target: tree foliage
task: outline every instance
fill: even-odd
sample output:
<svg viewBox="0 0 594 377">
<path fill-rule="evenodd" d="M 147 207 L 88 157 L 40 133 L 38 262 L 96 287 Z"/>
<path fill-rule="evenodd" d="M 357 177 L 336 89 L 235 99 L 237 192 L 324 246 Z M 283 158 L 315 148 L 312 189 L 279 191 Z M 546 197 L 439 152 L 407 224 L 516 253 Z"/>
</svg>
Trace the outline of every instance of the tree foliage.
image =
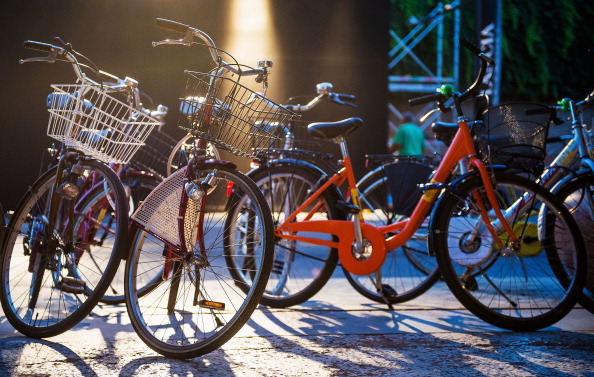
<svg viewBox="0 0 594 377">
<path fill-rule="evenodd" d="M 594 0 L 542 0 L 536 1 L 514 0 L 502 0 L 503 16 L 503 26 L 501 94 L 501 100 L 551 100 L 563 97 L 582 98 L 594 89 L 594 53 L 589 53 L 588 49 L 594 49 Z M 413 16 L 421 19 L 439 2 L 435 0 L 391 0 L 391 27 L 400 36 L 406 35 L 413 27 L 406 21 Z M 475 13 L 477 4 L 475 0 L 462 1 L 461 13 L 461 35 L 476 41 Z M 472 78 L 475 65 L 472 57 L 461 49 L 460 60 L 460 87 L 467 85 Z M 413 50 L 421 56 L 435 54 L 435 36 L 431 35 Z M 393 74 L 419 74 L 415 62 L 407 61 L 399 65 Z M 445 51 L 451 51 L 451 38 L 446 38 L 444 45 Z M 446 54 L 444 60 L 451 59 L 450 55 Z M 444 0 L 444 4 L 452 2 Z"/>
</svg>

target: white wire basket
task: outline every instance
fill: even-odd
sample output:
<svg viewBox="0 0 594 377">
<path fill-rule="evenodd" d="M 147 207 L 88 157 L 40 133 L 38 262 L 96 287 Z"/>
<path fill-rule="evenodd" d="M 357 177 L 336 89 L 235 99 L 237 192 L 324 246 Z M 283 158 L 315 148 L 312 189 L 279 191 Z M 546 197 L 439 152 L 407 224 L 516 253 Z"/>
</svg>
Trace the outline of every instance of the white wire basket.
<svg viewBox="0 0 594 377">
<path fill-rule="evenodd" d="M 48 96 L 47 104 L 50 114 L 47 135 L 90 156 L 106 163 L 127 163 L 144 143 L 148 136 L 159 121 L 137 110 L 95 86 L 76 84 L 52 84 L 53 93 Z"/>
</svg>

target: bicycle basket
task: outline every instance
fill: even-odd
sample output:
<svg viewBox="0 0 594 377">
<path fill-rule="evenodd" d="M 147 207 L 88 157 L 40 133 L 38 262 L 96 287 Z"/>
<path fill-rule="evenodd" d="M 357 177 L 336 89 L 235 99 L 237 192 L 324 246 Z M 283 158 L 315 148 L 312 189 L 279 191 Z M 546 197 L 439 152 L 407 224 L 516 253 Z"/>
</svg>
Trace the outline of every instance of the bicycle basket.
<svg viewBox="0 0 594 377">
<path fill-rule="evenodd" d="M 131 162 L 141 168 L 158 174 L 163 177 L 167 176 L 167 165 L 169 157 L 171 153 L 177 144 L 177 140 L 158 129 L 154 129 L 148 136 L 145 141 L 145 145 L 141 147 L 131 160 Z"/>
<path fill-rule="evenodd" d="M 158 121 L 108 94 L 95 86 L 75 84 L 71 85 L 53 84 L 53 92 L 47 97 L 47 104 L 50 115 L 47 131 L 47 135 L 63 143 L 67 146 L 75 148 L 92 157 L 107 163 L 127 163 L 144 142 Z"/>
<path fill-rule="evenodd" d="M 394 162 L 383 165 L 383 170 L 388 184 L 389 192 L 383 192 L 380 190 L 374 195 L 390 195 L 382 200 L 387 200 L 389 210 L 396 214 L 410 216 L 415 208 L 423 193 L 417 185 L 428 182 L 429 178 L 434 170 L 432 166 L 426 163 L 420 161 L 414 156 L 399 156 L 400 158 Z"/>
<path fill-rule="evenodd" d="M 299 115 L 292 112 L 244 86 L 232 78 L 205 73 L 186 71 L 188 78 L 186 89 L 186 96 L 181 102 L 179 127 L 236 155 L 250 158 L 253 154 L 253 149 L 264 149 L 269 148 L 284 135 L 283 126 Z"/>
<path fill-rule="evenodd" d="M 510 103 L 491 108 L 483 113 L 483 122 L 478 121 L 474 123 L 473 130 L 478 155 L 486 163 L 490 165 L 505 165 L 508 170 L 519 172 L 525 172 L 540 175 L 544 168 L 544 160 L 546 156 L 546 140 L 552 112 L 544 110 L 546 106 L 529 103 Z M 524 110 L 543 108 L 543 113 L 527 115 Z"/>
</svg>

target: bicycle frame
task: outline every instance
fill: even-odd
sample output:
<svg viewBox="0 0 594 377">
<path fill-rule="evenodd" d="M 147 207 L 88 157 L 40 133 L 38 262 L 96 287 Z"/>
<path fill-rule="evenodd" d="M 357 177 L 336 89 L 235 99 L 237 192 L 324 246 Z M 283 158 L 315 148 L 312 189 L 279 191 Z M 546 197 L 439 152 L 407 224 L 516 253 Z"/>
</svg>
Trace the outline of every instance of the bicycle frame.
<svg viewBox="0 0 594 377">
<path fill-rule="evenodd" d="M 483 162 L 476 156 L 476 152 L 466 117 L 460 116 L 458 120 L 459 129 L 453 141 L 409 219 L 384 226 L 376 227 L 363 222 L 362 212 L 354 218 L 354 222 L 342 220 L 328 220 L 322 221 L 310 220 L 314 213 L 320 208 L 321 204 L 314 205 L 302 222 L 293 222 L 298 214 L 314 203 L 322 193 L 333 185 L 340 186 L 347 182 L 353 204 L 360 208 L 359 197 L 351 161 L 346 150 L 346 141 L 341 140 L 344 167 L 305 200 L 275 231 L 277 237 L 336 248 L 341 262 L 346 270 L 357 275 L 367 275 L 373 273 L 383 264 L 387 252 L 401 246 L 410 239 L 429 213 L 441 189 L 446 188 L 445 183 L 458 162 L 467 157 L 470 166 L 478 171 L 485 188 L 487 199 L 501 225 L 510 236 L 511 245 L 503 245 L 489 219 L 484 201 L 476 192 L 475 197 L 481 209 L 481 217 L 500 249 L 517 246 L 519 242 L 506 220 L 497 202 L 489 174 Z M 337 242 L 296 235 L 300 232 L 307 232 L 329 234 L 339 237 Z M 370 243 L 372 247 L 371 255 L 362 255 L 363 249 L 367 249 Z M 386 238 L 391 232 L 398 232 L 394 235 Z"/>
<path fill-rule="evenodd" d="M 584 125 L 578 119 L 576 115 L 576 106 L 575 102 L 570 100 L 568 104 L 572 120 L 573 137 L 563 149 L 559 153 L 551 163 L 552 168 L 546 171 L 538 178 L 541 185 L 548 189 L 552 189 L 555 185 L 561 181 L 564 175 L 562 169 L 556 169 L 556 167 L 568 167 L 576 158 L 580 159 L 581 164 L 589 174 L 594 174 L 594 161 L 590 156 L 584 132 Z M 594 221 L 594 203 L 591 195 L 586 195 L 589 207 L 590 216 Z"/>
</svg>

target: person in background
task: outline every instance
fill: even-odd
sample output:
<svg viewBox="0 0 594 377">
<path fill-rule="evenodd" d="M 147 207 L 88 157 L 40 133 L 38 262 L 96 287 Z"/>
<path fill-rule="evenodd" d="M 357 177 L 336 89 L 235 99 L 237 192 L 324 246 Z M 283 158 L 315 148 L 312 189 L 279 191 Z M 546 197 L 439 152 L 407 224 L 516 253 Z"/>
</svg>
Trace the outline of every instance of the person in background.
<svg viewBox="0 0 594 377">
<path fill-rule="evenodd" d="M 403 115 L 403 122 L 398 128 L 394 137 L 390 141 L 388 148 L 390 153 L 396 153 L 400 155 L 423 155 L 426 149 L 426 138 L 421 128 L 416 123 L 416 116 L 411 112 L 405 112 Z"/>
</svg>

